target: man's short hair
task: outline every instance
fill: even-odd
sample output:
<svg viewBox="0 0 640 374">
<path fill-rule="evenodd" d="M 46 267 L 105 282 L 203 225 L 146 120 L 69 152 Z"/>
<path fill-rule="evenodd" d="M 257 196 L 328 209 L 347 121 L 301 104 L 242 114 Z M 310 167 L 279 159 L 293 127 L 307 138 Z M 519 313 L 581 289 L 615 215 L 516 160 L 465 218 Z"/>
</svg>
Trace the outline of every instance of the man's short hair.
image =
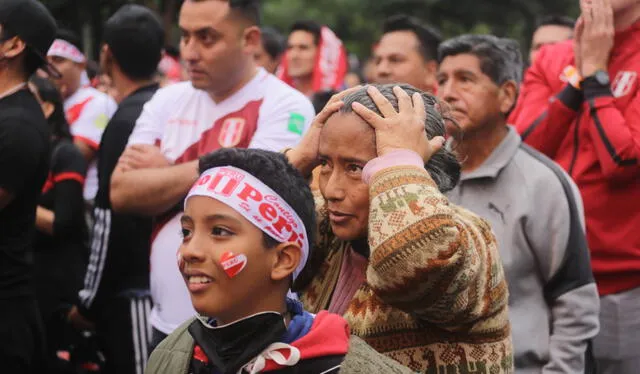
<svg viewBox="0 0 640 374">
<path fill-rule="evenodd" d="M 318 23 L 312 20 L 299 20 L 294 23 L 290 29 L 290 33 L 293 33 L 295 31 L 305 31 L 312 34 L 314 39 L 314 44 L 319 45 L 321 38 L 321 34 L 322 26 Z"/>
<path fill-rule="evenodd" d="M 134 4 L 123 5 L 113 16 L 107 20 L 104 29 L 103 42 L 109 46 L 114 58 L 125 75 L 135 80 L 149 79 L 153 77 L 160 61 L 164 44 L 164 32 L 162 23 L 155 13 L 143 6 Z"/>
<path fill-rule="evenodd" d="M 295 291 L 303 289 L 313 276 L 311 262 L 315 240 L 316 224 L 315 203 L 307 180 L 288 161 L 284 154 L 257 149 L 224 148 L 201 157 L 199 163 L 200 174 L 213 167 L 233 166 L 243 170 L 257 178 L 284 199 L 300 218 L 305 227 L 310 251 L 307 263 L 292 288 Z M 263 241 L 267 248 L 273 247 L 279 243 L 267 234 L 263 232 Z"/>
<path fill-rule="evenodd" d="M 81 39 L 78 34 L 73 31 L 69 29 L 59 29 L 56 35 L 56 39 L 60 39 L 66 41 L 74 46 L 80 51 L 84 53 L 84 46 Z"/>
<path fill-rule="evenodd" d="M 479 59 L 482 72 L 491 78 L 493 82 L 499 86 L 510 80 L 514 81 L 519 86 L 522 79 L 523 61 L 518 42 L 512 39 L 505 38 L 501 38 L 491 35 L 474 35 L 468 34 L 447 40 L 441 44 L 438 50 L 438 61 L 441 63 L 446 57 L 462 54 L 470 54 L 474 55 Z"/>
<path fill-rule="evenodd" d="M 389 17 L 384 23 L 383 28 L 383 34 L 399 31 L 409 31 L 415 34 L 419 42 L 419 51 L 425 61 L 435 60 L 437 57 L 437 50 L 439 45 L 442 41 L 442 36 L 438 30 L 430 26 L 423 23 L 417 18 L 401 14 Z"/>
<path fill-rule="evenodd" d="M 269 55 L 272 59 L 276 59 L 280 57 L 286 49 L 286 43 L 283 36 L 275 28 L 269 27 L 261 27 L 262 37 L 262 44 L 264 49 Z"/>
<path fill-rule="evenodd" d="M 575 21 L 572 17 L 557 15 L 547 15 L 540 18 L 536 20 L 535 30 L 543 26 L 549 26 L 551 25 L 556 26 L 560 26 L 569 28 L 573 29 L 575 26 Z"/>
<path fill-rule="evenodd" d="M 215 0 L 218 1 L 228 1 L 232 14 L 239 16 L 250 23 L 252 25 L 260 25 L 261 21 L 261 15 L 260 0 Z M 209 0 L 185 0 L 188 1 L 194 2 L 198 2 L 211 1 Z"/>
</svg>

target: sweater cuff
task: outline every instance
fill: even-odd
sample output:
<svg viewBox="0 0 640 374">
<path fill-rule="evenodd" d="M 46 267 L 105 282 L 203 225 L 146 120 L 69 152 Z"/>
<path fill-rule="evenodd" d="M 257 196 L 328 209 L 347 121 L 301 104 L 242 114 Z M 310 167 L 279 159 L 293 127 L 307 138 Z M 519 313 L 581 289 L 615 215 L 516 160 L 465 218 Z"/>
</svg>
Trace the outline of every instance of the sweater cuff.
<svg viewBox="0 0 640 374">
<path fill-rule="evenodd" d="M 424 168 L 424 163 L 419 154 L 410 150 L 402 149 L 404 150 L 396 150 L 371 160 L 365 165 L 362 175 L 362 180 L 368 185 L 373 175 L 384 169 L 399 165 L 414 166 L 420 168 Z"/>
<path fill-rule="evenodd" d="M 570 84 L 567 84 L 563 90 L 555 97 L 560 101 L 567 107 L 574 111 L 578 111 L 582 104 L 584 97 L 583 91 L 576 88 Z"/>
<path fill-rule="evenodd" d="M 610 86 L 600 84 L 593 78 L 590 77 L 583 80 L 582 85 L 584 91 L 584 95 L 586 100 L 590 100 L 595 99 L 599 97 L 613 97 Z"/>
</svg>

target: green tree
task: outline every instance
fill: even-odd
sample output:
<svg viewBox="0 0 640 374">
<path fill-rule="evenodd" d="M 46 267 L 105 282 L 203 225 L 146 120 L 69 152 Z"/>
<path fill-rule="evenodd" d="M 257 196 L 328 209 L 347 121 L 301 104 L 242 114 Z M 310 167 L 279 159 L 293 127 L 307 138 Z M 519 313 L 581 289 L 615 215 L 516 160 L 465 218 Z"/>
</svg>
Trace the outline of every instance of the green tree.
<svg viewBox="0 0 640 374">
<path fill-rule="evenodd" d="M 264 24 L 273 26 L 286 33 L 293 22 L 300 19 L 313 19 L 330 27 L 342 38 L 349 51 L 363 58 L 370 54 L 372 46 L 379 37 L 381 26 L 385 18 L 391 15 L 401 13 L 413 15 L 439 28 L 446 38 L 465 33 L 487 33 L 514 38 L 520 42 L 524 52 L 528 49 L 536 18 L 546 14 L 564 14 L 576 17 L 579 11 L 578 0 L 366 0 L 262 0 Z M 52 11 L 60 24 L 82 33 L 89 46 L 89 52 L 95 57 L 104 21 L 123 4 L 133 2 L 145 5 L 157 11 L 162 17 L 166 30 L 168 42 L 175 45 L 177 41 L 176 23 L 181 0 L 42 0 Z"/>
</svg>

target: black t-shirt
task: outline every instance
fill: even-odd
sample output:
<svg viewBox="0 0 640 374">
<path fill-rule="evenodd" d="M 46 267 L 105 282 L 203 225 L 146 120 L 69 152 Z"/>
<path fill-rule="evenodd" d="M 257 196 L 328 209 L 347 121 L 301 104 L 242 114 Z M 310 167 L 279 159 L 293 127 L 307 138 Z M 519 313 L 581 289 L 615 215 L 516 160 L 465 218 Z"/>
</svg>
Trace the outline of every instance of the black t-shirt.
<svg viewBox="0 0 640 374">
<path fill-rule="evenodd" d="M 82 313 L 94 318 L 95 312 L 105 300 L 129 289 L 148 289 L 150 239 L 152 228 L 151 218 L 137 215 L 116 213 L 111 210 L 110 195 L 110 184 L 111 176 L 121 155 L 125 149 L 132 131 L 145 103 L 152 97 L 159 86 L 154 84 L 140 89 L 123 100 L 104 131 L 98 153 L 98 172 L 99 186 L 95 201 L 94 215 L 95 221 L 92 237 L 91 253 L 84 288 L 80 294 L 80 298 L 83 308 Z"/>
<path fill-rule="evenodd" d="M 49 171 L 50 136 L 48 124 L 37 101 L 28 90 L 23 89 L 0 100 L 0 188 L 14 196 L 11 202 L 0 211 L 0 299 L 19 297 L 33 294 L 32 276 L 33 254 L 33 240 L 35 228 L 35 211 L 40 193 Z"/>
<path fill-rule="evenodd" d="M 49 314 L 62 304 L 75 305 L 77 294 L 81 287 L 88 255 L 86 243 L 88 234 L 85 216 L 83 189 L 87 163 L 83 155 L 71 140 L 61 139 L 53 144 L 50 171 L 39 200 L 39 205 L 54 212 L 53 235 L 37 231 L 34 245 L 36 273 L 35 277 L 41 311 L 46 320 Z"/>
</svg>

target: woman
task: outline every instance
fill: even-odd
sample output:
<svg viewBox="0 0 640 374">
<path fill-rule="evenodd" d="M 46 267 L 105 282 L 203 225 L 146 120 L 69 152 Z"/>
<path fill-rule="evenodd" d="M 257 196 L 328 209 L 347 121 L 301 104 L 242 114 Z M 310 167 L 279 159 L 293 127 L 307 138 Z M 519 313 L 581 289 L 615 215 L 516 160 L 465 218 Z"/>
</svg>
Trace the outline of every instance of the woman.
<svg viewBox="0 0 640 374">
<path fill-rule="evenodd" d="M 307 177 L 316 166 L 320 166 L 319 179 L 320 194 L 317 198 L 319 238 L 310 272 L 302 275 L 294 285 L 307 309 L 313 313 L 323 309 L 343 315 L 349 323 L 352 333 L 362 338 L 374 348 L 414 370 L 430 373 L 442 372 L 513 373 L 512 351 L 507 307 L 507 288 L 495 240 L 488 223 L 467 211 L 450 203 L 442 193 L 452 188 L 459 180 L 460 168 L 454 156 L 444 148 L 445 121 L 440 113 L 436 99 L 409 86 L 396 87 L 386 85 L 350 89 L 333 98 L 319 115 L 299 145 L 285 152 L 290 162 Z"/>
<path fill-rule="evenodd" d="M 34 76 L 28 85 L 38 101 L 50 125 L 52 150 L 49 176 L 43 188 L 36 214 L 35 265 L 36 288 L 42 316 L 47 327 L 48 349 L 55 353 L 64 343 L 64 320 L 71 305 L 76 302 L 78 292 L 82 285 L 82 276 L 86 263 L 87 249 L 85 245 L 87 237 L 87 229 L 84 217 L 83 187 L 86 170 L 86 161 L 80 152 L 74 145 L 64 113 L 62 98 L 53 84 L 44 78 Z"/>
</svg>

